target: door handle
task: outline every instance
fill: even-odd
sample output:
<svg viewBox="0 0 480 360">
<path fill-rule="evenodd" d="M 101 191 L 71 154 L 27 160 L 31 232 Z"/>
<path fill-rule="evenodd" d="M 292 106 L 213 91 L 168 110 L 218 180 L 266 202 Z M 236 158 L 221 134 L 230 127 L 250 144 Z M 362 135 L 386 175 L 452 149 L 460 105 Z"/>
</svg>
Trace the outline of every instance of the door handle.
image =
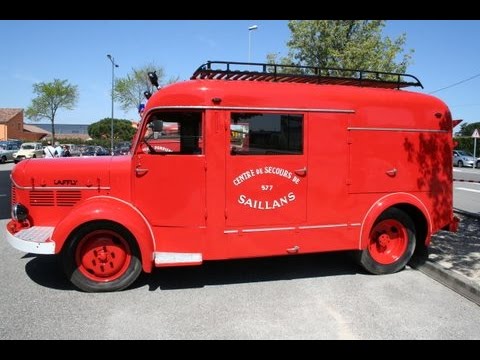
<svg viewBox="0 0 480 360">
<path fill-rule="evenodd" d="M 294 171 L 296 175 L 301 176 L 305 176 L 307 173 L 307 168 L 305 167 L 301 169 L 298 169 Z"/>
<path fill-rule="evenodd" d="M 141 168 L 137 168 L 135 169 L 137 176 L 142 176 L 146 174 L 149 170 L 150 169 Z"/>
<path fill-rule="evenodd" d="M 393 177 L 397 174 L 397 170 L 398 169 L 394 168 L 390 170 L 385 171 L 387 172 L 385 173 L 389 176 Z"/>
<path fill-rule="evenodd" d="M 299 246 L 295 245 L 295 246 L 291 248 L 287 248 L 286 250 L 288 254 L 295 254 L 299 252 L 300 248 Z"/>
</svg>

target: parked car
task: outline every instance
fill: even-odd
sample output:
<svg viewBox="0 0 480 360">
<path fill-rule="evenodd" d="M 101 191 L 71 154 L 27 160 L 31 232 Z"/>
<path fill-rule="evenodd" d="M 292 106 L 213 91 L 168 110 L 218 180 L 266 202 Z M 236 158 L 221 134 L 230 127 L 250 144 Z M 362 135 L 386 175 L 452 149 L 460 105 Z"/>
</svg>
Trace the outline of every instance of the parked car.
<svg viewBox="0 0 480 360">
<path fill-rule="evenodd" d="M 86 147 L 82 154 L 82 156 L 106 156 L 110 155 L 110 151 L 100 146 L 89 146 L 87 147 Z"/>
<path fill-rule="evenodd" d="M 73 156 L 80 156 L 82 155 L 80 149 L 78 145 L 74 144 L 64 144 L 64 145 L 69 147 L 70 155 Z"/>
<path fill-rule="evenodd" d="M 478 168 L 478 159 L 477 159 L 470 153 L 466 151 L 462 150 L 453 150 L 453 164 L 454 166 L 463 167 L 465 166 L 474 168 L 475 164 Z"/>
<path fill-rule="evenodd" d="M 0 163 L 4 163 L 8 161 L 13 161 L 13 154 L 19 150 L 19 146 L 15 143 L 5 142 L 1 142 L 0 145 Z"/>
<path fill-rule="evenodd" d="M 44 157 L 44 155 L 43 148 L 41 143 L 33 142 L 27 142 L 22 144 L 18 152 L 13 153 L 13 157 L 14 163 L 18 163 L 20 161 L 24 159 L 35 158 L 40 158 Z"/>
</svg>

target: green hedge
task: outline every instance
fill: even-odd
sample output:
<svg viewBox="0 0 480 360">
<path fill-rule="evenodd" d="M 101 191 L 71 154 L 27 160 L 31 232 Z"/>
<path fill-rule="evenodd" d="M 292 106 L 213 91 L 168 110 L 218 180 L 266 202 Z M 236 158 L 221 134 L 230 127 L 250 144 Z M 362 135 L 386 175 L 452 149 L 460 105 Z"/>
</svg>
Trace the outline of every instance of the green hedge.
<svg viewBox="0 0 480 360">
<path fill-rule="evenodd" d="M 474 138 L 470 137 L 454 137 L 453 140 L 457 142 L 458 142 L 458 145 L 454 149 L 469 151 L 472 155 L 474 151 Z M 476 157 L 480 157 L 480 139 L 477 139 L 476 150 Z"/>
</svg>

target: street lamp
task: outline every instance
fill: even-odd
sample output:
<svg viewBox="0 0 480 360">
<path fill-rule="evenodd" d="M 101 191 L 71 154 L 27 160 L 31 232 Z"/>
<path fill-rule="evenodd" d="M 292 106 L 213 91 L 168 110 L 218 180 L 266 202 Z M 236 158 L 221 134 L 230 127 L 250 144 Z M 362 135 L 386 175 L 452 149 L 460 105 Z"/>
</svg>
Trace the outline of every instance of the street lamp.
<svg viewBox="0 0 480 360">
<path fill-rule="evenodd" d="M 257 25 L 253 25 L 248 28 L 249 32 L 248 31 L 249 36 L 248 53 L 248 61 L 250 64 L 251 58 L 251 35 L 252 31 L 256 30 L 258 27 Z"/>
<path fill-rule="evenodd" d="M 113 155 L 113 147 L 114 121 L 113 123 L 114 115 L 114 80 L 115 82 L 114 71 L 115 67 L 119 67 L 119 65 L 115 63 L 114 57 L 112 55 L 108 54 L 107 55 L 112 64 L 112 78 L 111 99 L 111 155 Z"/>
</svg>

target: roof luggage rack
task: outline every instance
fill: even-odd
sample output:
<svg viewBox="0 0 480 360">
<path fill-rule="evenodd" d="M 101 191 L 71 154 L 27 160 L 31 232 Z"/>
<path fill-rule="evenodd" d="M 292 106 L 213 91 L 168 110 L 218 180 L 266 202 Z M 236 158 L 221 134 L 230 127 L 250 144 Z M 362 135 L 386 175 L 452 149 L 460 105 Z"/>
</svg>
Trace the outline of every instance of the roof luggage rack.
<svg viewBox="0 0 480 360">
<path fill-rule="evenodd" d="M 311 66 L 305 66 L 259 63 L 238 62 L 220 61 L 208 61 L 197 69 L 190 79 L 232 80 L 253 81 L 284 82 L 299 83 L 322 84 L 348 85 L 370 87 L 397 89 L 412 86 L 424 87 L 415 76 L 407 74 L 364 70 L 329 68 L 323 68 Z"/>
</svg>

